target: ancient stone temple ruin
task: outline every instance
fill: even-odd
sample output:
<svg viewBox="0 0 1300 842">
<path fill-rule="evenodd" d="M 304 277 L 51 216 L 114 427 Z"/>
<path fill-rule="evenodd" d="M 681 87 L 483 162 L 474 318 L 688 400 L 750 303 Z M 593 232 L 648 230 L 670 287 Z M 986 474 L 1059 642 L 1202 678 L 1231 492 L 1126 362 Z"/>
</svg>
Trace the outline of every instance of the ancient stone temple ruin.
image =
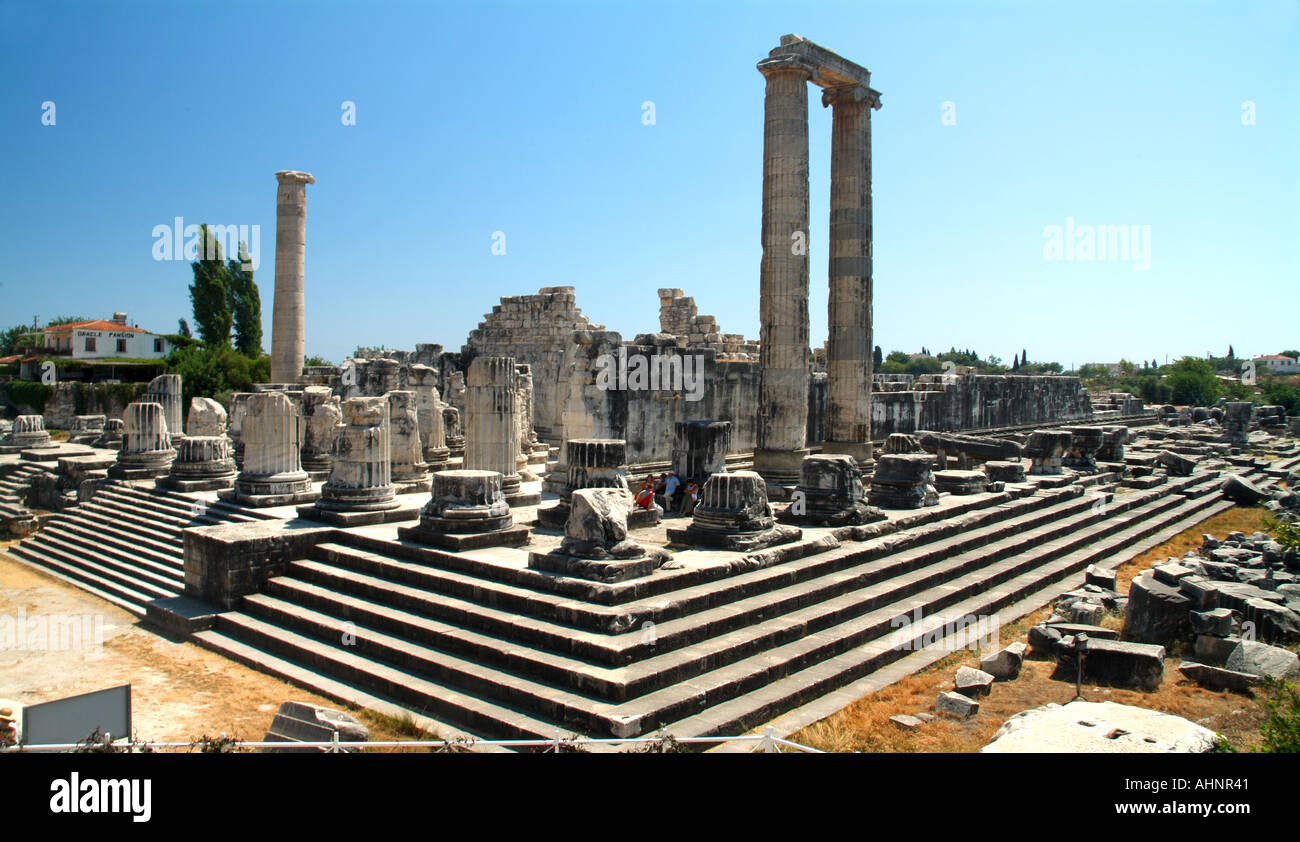
<svg viewBox="0 0 1300 842">
<path fill-rule="evenodd" d="M 732 735 L 768 725 L 785 735 L 844 704 L 844 690 L 909 671 L 956 640 L 932 618 L 967 615 L 1015 620 L 1123 564 L 1245 497 L 1281 512 L 1300 508 L 1289 472 L 1300 470 L 1296 418 L 1245 402 L 1157 410 L 1124 393 L 1089 394 L 1076 377 L 966 374 L 888 375 L 873 372 L 871 119 L 881 100 L 866 68 L 793 34 L 757 63 L 764 87 L 762 158 L 751 161 L 763 204 L 752 209 L 763 251 L 753 286 L 761 314 L 757 339 L 727 331 L 680 286 L 658 289 L 658 331 L 628 337 L 583 315 L 575 286 L 501 297 L 460 345 L 428 342 L 304 369 L 306 172 L 279 171 L 271 379 L 221 401 L 197 397 L 182 420 L 180 380 L 165 375 L 119 417 L 78 417 L 73 444 L 52 441 L 41 415 L 21 415 L 0 442 L 0 518 L 29 531 L 39 524 L 13 497 L 58 513 L 9 551 L 144 618 L 144 624 L 356 706 L 410 713 L 439 735 L 554 740 L 560 732 L 621 739 L 663 732 L 682 737 Z M 826 347 L 811 348 L 808 85 L 831 111 Z M 1280 614 L 1279 594 L 1258 589 L 1252 610 Z M 348 202 L 335 191 L 314 201 Z M 912 629 L 894 621 L 924 616 Z"/>
</svg>

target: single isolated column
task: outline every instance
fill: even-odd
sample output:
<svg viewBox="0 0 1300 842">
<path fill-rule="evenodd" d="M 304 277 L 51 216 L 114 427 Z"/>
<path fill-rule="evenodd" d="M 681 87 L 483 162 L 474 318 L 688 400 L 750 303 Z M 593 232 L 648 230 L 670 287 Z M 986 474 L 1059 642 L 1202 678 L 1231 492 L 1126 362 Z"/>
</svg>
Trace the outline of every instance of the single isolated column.
<svg viewBox="0 0 1300 842">
<path fill-rule="evenodd" d="M 273 313 L 271 381 L 275 383 L 296 384 L 303 368 L 305 347 L 304 267 L 305 253 L 305 186 L 314 183 L 314 177 L 308 173 L 293 171 L 280 171 L 275 174 L 278 182 L 276 234 L 275 279 Z"/>
<path fill-rule="evenodd" d="M 761 372 L 760 401 L 754 468 L 773 488 L 790 487 L 797 482 L 802 458 L 807 455 L 806 438 L 809 367 L 809 191 L 807 85 L 816 69 L 797 58 L 781 58 L 759 61 L 758 68 L 766 79 L 762 214 L 762 259 L 760 269 Z"/>
<path fill-rule="evenodd" d="M 867 87 L 854 85 L 826 88 L 822 95 L 823 105 L 833 108 L 831 166 L 827 369 L 828 373 L 827 436 L 823 453 L 852 455 L 860 470 L 871 467 L 872 267 L 870 112 L 880 107 L 878 94 Z"/>
</svg>

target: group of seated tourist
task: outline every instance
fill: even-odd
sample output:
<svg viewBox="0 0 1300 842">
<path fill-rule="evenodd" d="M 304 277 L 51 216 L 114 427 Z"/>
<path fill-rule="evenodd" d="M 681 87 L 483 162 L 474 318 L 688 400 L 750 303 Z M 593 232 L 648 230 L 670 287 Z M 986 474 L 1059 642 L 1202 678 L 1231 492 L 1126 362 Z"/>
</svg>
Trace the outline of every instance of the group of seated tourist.
<svg viewBox="0 0 1300 842">
<path fill-rule="evenodd" d="M 635 497 L 636 504 L 645 509 L 657 508 L 663 511 L 674 511 L 684 515 L 691 515 L 698 501 L 699 493 L 699 486 L 693 479 L 683 484 L 674 470 L 657 476 L 648 475 Z"/>
</svg>

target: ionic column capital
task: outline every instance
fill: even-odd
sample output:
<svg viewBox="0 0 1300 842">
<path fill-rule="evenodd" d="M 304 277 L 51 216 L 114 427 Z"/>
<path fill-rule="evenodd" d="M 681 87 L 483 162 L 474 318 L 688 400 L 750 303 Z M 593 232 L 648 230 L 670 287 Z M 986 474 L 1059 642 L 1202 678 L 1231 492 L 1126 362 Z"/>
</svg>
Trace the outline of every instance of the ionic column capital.
<svg viewBox="0 0 1300 842">
<path fill-rule="evenodd" d="M 865 86 L 853 85 L 845 85 L 825 88 L 822 93 L 822 103 L 825 108 L 833 105 L 865 103 L 875 111 L 881 108 L 880 92 Z"/>
<path fill-rule="evenodd" d="M 796 56 L 785 56 L 781 57 L 764 59 L 757 63 L 757 68 L 766 78 L 772 74 L 793 72 L 802 73 L 805 77 L 805 81 L 811 81 L 816 82 L 819 78 L 819 68 L 811 62 Z"/>
<path fill-rule="evenodd" d="M 309 173 L 298 171 L 279 171 L 275 174 L 279 184 L 314 184 L 316 179 Z"/>
</svg>

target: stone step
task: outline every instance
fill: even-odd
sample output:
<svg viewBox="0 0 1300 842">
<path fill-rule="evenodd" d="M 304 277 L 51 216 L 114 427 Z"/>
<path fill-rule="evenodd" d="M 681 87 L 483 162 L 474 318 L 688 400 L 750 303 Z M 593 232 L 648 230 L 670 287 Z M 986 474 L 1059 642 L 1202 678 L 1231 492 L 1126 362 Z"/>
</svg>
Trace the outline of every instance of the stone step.
<svg viewBox="0 0 1300 842">
<path fill-rule="evenodd" d="M 389 699 L 368 693 L 350 684 L 332 679 L 318 672 L 216 632 L 206 631 L 196 635 L 196 640 L 205 647 L 266 673 L 280 678 L 337 702 L 349 704 L 398 718 L 408 715 L 425 731 L 448 739 L 458 736 L 468 737 L 472 740 L 486 739 L 461 728 L 454 728 L 425 716 L 422 711 L 398 704 Z M 476 751 L 509 752 L 507 748 L 480 746 Z"/>
<path fill-rule="evenodd" d="M 518 703 L 537 703 L 539 696 L 550 713 L 579 718 L 566 720 L 565 724 L 598 733 L 628 733 L 644 728 L 645 716 L 659 717 L 659 721 L 674 709 L 671 705 L 659 708 L 644 704 L 648 696 L 624 705 L 622 711 L 617 707 L 604 709 L 589 699 L 542 686 L 514 676 L 505 676 L 512 682 L 508 684 L 486 680 L 484 668 L 472 662 L 460 661 L 460 670 L 469 670 L 477 676 L 479 693 L 487 690 Z M 339 646 L 269 623 L 253 627 L 240 616 L 240 634 L 261 634 L 257 641 L 257 649 L 271 648 L 277 655 L 305 659 L 304 646 L 310 651 L 310 665 L 317 670 L 331 664 L 337 679 L 348 675 L 350 681 L 362 681 L 364 687 L 374 687 L 374 671 L 395 669 L 361 658 L 361 663 L 339 664 L 340 659 L 354 658 L 362 653 L 349 646 L 346 652 Z M 442 669 L 441 677 L 457 674 L 455 669 L 449 670 L 445 657 L 410 642 L 357 626 L 357 649 L 367 652 L 382 652 L 386 658 L 402 660 L 401 666 L 418 666 L 421 671 L 433 668 Z M 299 609 L 294 611 L 298 620 L 309 620 L 332 634 L 342 632 L 338 618 Z M 728 692 L 741 693 L 754 674 L 742 667 L 731 672 L 734 680 L 715 690 L 714 697 L 719 698 Z M 952 599 L 953 587 L 942 584 L 928 592 L 920 604 L 934 607 Z M 467 712 L 472 713 L 493 702 L 471 698 L 462 712 L 443 708 L 439 713 L 459 720 Z M 888 621 L 902 613 L 896 603 L 881 610 L 877 631 L 888 628 Z M 962 592 L 978 593 L 988 590 L 987 577 L 968 582 Z M 222 615 L 216 630 L 223 633 L 230 627 L 222 624 L 229 615 Z M 420 706 L 435 703 L 437 699 L 415 699 Z M 696 684 L 700 679 L 673 686 L 680 688 Z M 757 657 L 761 662 L 771 654 L 770 650 Z M 1030 558 L 1029 565 L 1042 563 L 1040 558 Z"/>
<path fill-rule="evenodd" d="M 505 705 L 565 726 L 587 731 L 600 724 L 600 711 L 609 706 L 609 701 L 578 693 L 468 659 L 426 647 L 404 635 L 399 637 L 359 624 L 345 628 L 351 643 L 343 644 L 344 622 L 339 618 L 262 594 L 245 597 L 237 613 L 219 615 L 215 629 L 264 648 L 270 648 L 283 656 L 292 651 L 279 636 L 280 631 L 289 631 L 319 644 L 340 649 L 450 686 L 467 695 Z M 252 626 L 244 621 L 250 617 L 261 621 L 261 625 Z"/>
<path fill-rule="evenodd" d="M 629 720 L 644 716 L 633 709 L 646 710 L 645 700 L 655 695 L 645 696 L 623 705 L 624 710 L 602 711 L 600 702 L 486 668 L 479 664 L 448 656 L 411 642 L 408 630 L 400 638 L 357 624 L 357 649 L 398 663 L 401 667 L 435 671 L 441 680 L 473 681 L 477 692 L 492 695 L 500 701 L 525 705 L 553 718 L 562 717 L 565 724 L 597 733 L 619 733 Z M 325 646 L 333 645 L 315 638 L 342 634 L 342 618 L 291 605 L 273 597 L 248 597 L 243 606 L 294 626 L 295 631 L 309 631 L 316 643 Z M 926 604 L 932 611 L 955 598 L 952 584 L 943 584 L 944 574 L 925 578 L 894 577 L 876 586 L 880 600 L 933 582 Z M 768 621 L 771 626 L 797 627 L 797 639 L 803 639 L 815 624 L 816 620 L 789 615 Z M 1023 567 L 1042 564 L 1042 553 L 1022 552 L 1017 565 L 999 562 L 999 576 L 1005 578 Z M 1151 509 L 1175 507 L 1181 499 L 1159 495 L 1142 507 L 1136 507 L 1130 518 L 1149 517 Z M 967 569 L 982 550 L 985 563 L 999 555 L 983 548 L 966 553 L 972 557 L 946 561 L 953 573 Z M 869 632 L 879 634 L 898 613 L 896 600 L 877 610 L 879 616 Z M 1054 554 L 1095 540 L 1096 532 L 1069 540 L 1057 539 Z M 739 692 L 751 677 L 743 668 L 731 673 L 739 679 L 716 693 Z M 684 702 L 680 701 L 651 711 L 661 721 Z M 989 588 L 989 576 L 968 583 L 972 592 Z M 649 666 L 660 667 L 659 684 L 663 684 L 674 668 L 666 663 Z M 695 684 L 698 679 L 683 684 L 679 681 L 660 693 L 670 693 Z M 1082 523 L 1096 518 L 1090 508 L 1073 516 Z M 765 659 L 774 649 L 766 648 L 746 660 Z M 269 639 L 261 639 L 259 646 L 271 645 Z M 735 641 L 724 641 L 723 646 L 735 647 Z M 1111 518 L 1112 529 L 1117 528 L 1118 518 Z M 679 664 L 675 668 L 678 674 L 687 666 Z M 218 629 L 230 630 L 219 620 Z M 684 653 L 676 653 L 675 658 L 682 661 Z M 860 645 L 860 640 L 851 640 L 849 645 Z M 696 659 L 705 657 L 703 652 L 696 652 Z"/>
<path fill-rule="evenodd" d="M 319 623 L 316 632 L 339 627 L 344 620 L 352 620 L 445 651 L 477 659 L 612 700 L 635 695 L 703 670 L 706 657 L 712 664 L 771 643 L 767 638 L 756 638 L 742 651 L 740 640 L 734 635 L 725 650 L 663 655 L 621 670 L 513 643 L 503 650 L 500 638 L 391 607 L 393 599 L 386 604 L 360 598 L 286 576 L 268 582 L 268 594 L 325 612 L 334 618 L 330 623 Z M 794 585 L 775 595 L 760 594 L 741 604 L 726 606 L 659 626 L 657 646 L 652 648 L 641 641 L 639 629 L 621 637 L 626 657 L 669 649 L 722 634 L 737 624 L 726 619 L 741 616 L 752 623 L 774 615 L 779 616 L 784 608 L 798 606 L 864 587 L 870 581 L 884 580 L 887 596 L 873 596 L 876 601 L 897 597 L 903 588 L 914 588 L 918 577 L 896 576 L 893 567 L 846 579 L 842 576 Z M 346 587 L 351 574 L 339 570 L 335 585 Z M 421 593 L 409 588 L 407 605 L 420 602 Z M 269 618 L 272 613 L 251 608 L 246 600 L 243 610 Z M 932 559 L 943 559 L 950 554 L 943 547 L 932 554 Z M 904 570 L 913 560 L 899 560 L 895 567 Z M 546 642 L 565 641 L 558 631 Z M 1090 520 L 1097 517 L 1086 508 L 1082 516 Z M 1022 548 L 1026 541 L 1020 540 L 1006 546 Z M 985 561 L 997 557 L 986 552 Z M 280 599 L 266 605 L 281 605 Z"/>
<path fill-rule="evenodd" d="M 139 547 L 124 547 L 108 534 L 88 534 L 73 522 L 65 520 L 42 531 L 38 537 L 43 539 L 42 544 L 65 548 L 71 553 L 85 553 L 94 558 L 97 554 L 112 559 L 117 563 L 138 569 L 147 576 L 151 576 L 171 585 L 183 585 L 183 563 L 179 558 L 159 559 L 151 555 L 152 551 Z"/>
<path fill-rule="evenodd" d="M 129 512 L 138 517 L 146 518 L 157 526 L 179 531 L 187 527 L 201 525 L 209 525 L 221 522 L 214 518 L 208 518 L 203 515 L 192 515 L 187 511 L 183 513 L 170 505 L 150 496 L 124 493 L 110 487 L 99 492 L 85 505 L 90 506 L 112 507 L 122 511 Z"/>
<path fill-rule="evenodd" d="M 182 528 L 166 522 L 160 522 L 150 514 L 141 514 L 138 509 L 115 499 L 101 501 L 96 498 L 77 506 L 78 510 L 96 515 L 103 519 L 120 524 L 123 528 L 161 542 L 179 544 L 181 540 Z"/>
<path fill-rule="evenodd" d="M 155 597 L 89 574 L 82 568 L 69 566 L 57 559 L 49 557 L 34 548 L 18 544 L 5 550 L 13 557 L 40 568 L 46 572 L 78 588 L 108 601 L 139 617 L 145 617 L 144 605 Z"/>
<path fill-rule="evenodd" d="M 488 643 L 478 655 L 489 658 L 502 639 L 577 660 L 556 662 L 555 669 L 571 669 L 582 686 L 606 680 L 583 669 L 582 662 L 607 667 L 619 667 L 651 653 L 663 653 L 771 616 L 787 603 L 800 604 L 831 597 L 985 543 L 1002 530 L 1022 531 L 1030 524 L 1050 523 L 1069 514 L 1090 511 L 1091 502 L 1073 495 L 1062 495 L 1059 507 L 988 527 L 963 530 L 943 540 L 902 549 L 906 544 L 896 535 L 736 576 L 726 582 L 727 588 L 696 586 L 674 593 L 675 601 L 591 609 L 604 615 L 604 622 L 578 629 L 552 618 L 564 616 L 565 603 L 552 601 L 525 617 L 496 584 L 472 579 L 461 592 L 448 593 L 447 579 L 419 568 L 398 572 L 406 563 L 368 555 L 372 564 L 360 564 L 356 553 L 340 556 L 327 544 L 318 549 L 329 561 L 292 562 L 286 576 L 271 580 L 269 586 L 285 594 L 296 589 L 322 610 L 358 610 L 386 630 L 418 635 L 418 631 L 402 632 L 385 615 L 387 608 L 441 622 L 449 651 L 472 652 L 477 644 Z M 642 624 L 647 619 L 657 623 L 654 648 L 642 640 Z"/>
<path fill-rule="evenodd" d="M 229 505 L 221 501 L 210 501 L 184 495 L 180 492 L 159 489 L 151 491 L 126 485 L 117 485 L 104 490 L 120 499 L 133 499 L 150 503 L 164 511 L 169 511 L 176 517 L 184 521 L 186 526 L 197 525 L 199 521 L 210 524 L 253 521 L 266 519 L 265 515 Z M 192 513 L 195 503 L 202 505 L 204 514 L 195 517 Z"/>
<path fill-rule="evenodd" d="M 640 642 L 641 624 L 648 620 L 659 624 L 658 651 L 692 642 L 668 637 L 673 627 L 662 623 L 713 608 L 719 623 L 733 627 L 746 621 L 746 617 L 727 615 L 719 606 L 821 576 L 835 576 L 832 595 L 863 585 L 862 573 L 848 573 L 844 570 L 870 564 L 877 569 L 865 575 L 869 582 L 894 574 L 900 567 L 873 564 L 879 558 L 906 550 L 915 552 L 905 560 L 913 567 L 989 541 L 1005 532 L 1021 532 L 1041 522 L 1091 508 L 1092 502 L 1068 491 L 1060 493 L 1066 507 L 1054 513 L 1029 514 L 981 528 L 976 521 L 949 523 L 938 542 L 901 533 L 736 575 L 724 582 L 673 591 L 671 600 L 657 599 L 610 609 L 556 601 L 553 597 L 367 553 L 323 543 L 312 554 L 325 563 L 298 562 L 289 571 L 299 578 L 379 602 L 392 601 L 397 607 L 544 648 L 562 647 L 566 654 L 614 666 L 630 662 L 645 646 Z M 927 553 L 912 549 L 933 543 L 935 548 Z M 1148 498 L 1126 494 L 1131 505 Z M 597 635 L 575 634 L 572 625 Z M 1027 506 L 1035 499 L 1010 504 Z M 763 613 L 759 602 L 754 611 Z"/>
<path fill-rule="evenodd" d="M 76 524 L 105 535 L 111 534 L 118 541 L 145 548 L 157 555 L 179 558 L 183 553 L 182 537 L 162 534 L 158 531 L 118 519 L 110 513 L 92 511 L 82 504 L 66 513 L 60 519 L 60 524 Z"/>
<path fill-rule="evenodd" d="M 357 532 L 346 532 L 339 535 L 333 543 L 350 547 L 379 556 L 415 562 L 414 567 L 465 575 L 473 582 L 497 582 L 520 587 L 530 593 L 551 592 L 567 598 L 566 605 L 575 599 L 594 604 L 617 605 L 645 599 L 693 584 L 713 581 L 732 575 L 731 571 L 715 566 L 661 572 L 652 577 L 606 586 L 594 586 L 591 582 L 553 575 L 526 568 L 506 566 L 409 542 L 395 542 Z M 982 511 L 988 518 L 1009 517 L 1002 505 L 1024 494 L 1016 495 L 1005 493 L 973 496 L 969 499 L 956 498 L 945 507 L 920 509 L 903 514 L 895 523 L 900 532 L 909 532 L 920 527 L 951 531 L 956 518 Z M 1077 489 L 1069 493 L 1078 494 L 1081 490 Z"/>
<path fill-rule="evenodd" d="M 664 577 L 681 583 L 668 601 L 658 596 L 610 607 L 578 602 L 573 599 L 508 582 L 490 581 L 464 572 L 432 566 L 442 559 L 431 557 L 428 563 L 417 563 L 383 553 L 408 549 L 392 542 L 372 542 L 376 552 L 330 542 L 315 546 L 309 558 L 345 570 L 326 582 L 320 578 L 329 574 L 322 566 L 299 562 L 294 574 L 335 587 L 346 587 L 346 579 L 358 573 L 428 591 L 430 599 L 450 598 L 448 608 L 424 607 L 413 610 L 432 610 L 441 619 L 458 622 L 467 610 L 483 621 L 482 629 L 509 636 L 522 615 L 558 625 L 560 636 L 568 636 L 570 627 L 594 632 L 605 637 L 639 628 L 645 620 L 657 622 L 761 590 L 780 586 L 782 578 L 810 578 L 901 549 L 972 531 L 979 524 L 1007 521 L 1021 511 L 1027 514 L 1052 505 L 1058 494 L 1063 499 L 1077 501 L 1079 492 L 1066 490 L 1017 500 L 1004 500 L 965 519 L 933 523 L 840 550 L 776 564 L 766 568 L 728 576 L 725 586 L 697 575 Z M 615 664 L 624 663 L 628 658 L 602 655 L 598 649 L 584 652 L 582 656 Z M 547 629 L 531 620 L 521 628 L 535 642 Z M 374 594 L 374 581 L 359 580 Z M 846 554 L 862 554 L 861 560 L 845 559 Z M 475 613 L 474 603 L 489 609 Z M 981 532 L 966 540 L 979 540 Z"/>
<path fill-rule="evenodd" d="M 235 507 L 231 507 L 219 501 L 209 501 L 168 490 L 151 491 L 123 484 L 107 486 L 99 491 L 94 498 L 97 502 L 102 498 L 113 500 L 135 508 L 157 514 L 168 522 L 184 527 L 235 522 L 246 522 L 262 519 Z M 193 514 L 197 502 L 202 513 L 197 516 Z"/>
<path fill-rule="evenodd" d="M 271 648 L 267 649 L 233 638 L 219 629 L 196 633 L 195 638 L 206 647 L 253 667 L 311 687 L 331 686 L 336 698 L 346 699 L 370 694 L 355 688 L 359 685 L 375 688 L 386 702 L 440 717 L 454 716 L 458 724 L 480 733 L 515 739 L 554 739 L 557 733 L 556 726 L 511 709 L 469 696 L 455 689 L 302 636 L 245 615 L 236 617 L 244 629 L 257 631 Z M 292 662 L 280 657 L 277 652 L 281 647 L 293 653 Z M 323 680 L 319 673 L 339 674 L 344 678 Z M 222 620 L 231 616 L 223 613 Z"/>
<path fill-rule="evenodd" d="M 179 595 L 183 588 L 183 575 L 157 572 L 128 559 L 115 558 L 101 552 L 49 538 L 42 532 L 25 541 L 45 556 L 54 558 L 68 566 L 84 568 L 90 576 L 122 584 L 140 593 L 151 594 L 150 599 Z"/>
<path fill-rule="evenodd" d="M 52 523 L 44 532 L 48 535 L 71 535 L 83 541 L 90 541 L 108 551 L 140 559 L 166 570 L 183 571 L 183 548 L 179 546 L 162 548 L 131 536 L 100 528 L 100 525 L 83 518 L 70 518 L 66 517 Z"/>
<path fill-rule="evenodd" d="M 883 651 L 893 650 L 894 624 L 909 616 L 960 616 L 966 612 L 953 610 L 961 601 L 990 592 L 1009 579 L 1029 574 L 1064 555 L 1076 552 L 1095 558 L 1085 548 L 1123 529 L 1127 520 L 1152 523 L 1151 512 L 1140 509 L 1104 521 L 1105 531 L 1078 535 L 1068 535 L 1012 555 L 993 559 L 981 558 L 979 549 L 934 566 L 945 568 L 947 575 L 938 575 L 939 570 L 918 571 L 929 575 L 907 574 L 866 589 L 845 599 L 790 612 L 775 618 L 797 628 L 797 634 L 786 635 L 786 642 L 775 636 L 771 645 L 716 669 L 646 694 L 610 710 L 606 716 L 616 720 L 621 716 L 645 716 L 652 710 L 655 726 L 691 714 L 691 708 L 704 702 L 711 705 L 790 673 L 802 671 L 851 650 L 858 650 L 874 641 L 885 640 Z M 1157 521 L 1175 507 L 1166 506 L 1155 513 Z M 650 665 L 647 661 L 630 666 L 629 672 Z M 705 644 L 717 650 L 720 644 L 713 639 Z M 913 587 L 897 580 L 914 578 Z M 872 670 L 886 662 L 866 664 Z M 860 676 L 844 676 L 846 682 Z"/>
<path fill-rule="evenodd" d="M 705 736 L 741 732 L 767 722 L 778 715 L 877 670 L 912 650 L 896 651 L 899 640 L 890 636 L 817 662 L 745 694 L 683 717 L 664 727 L 675 736 Z M 1138 523 L 1096 545 L 1086 547 L 945 608 L 942 617 L 989 616 L 1005 605 L 1030 604 L 1005 620 L 1011 622 L 1043 604 L 1043 600 L 1029 598 L 1042 590 L 1062 592 L 1068 588 L 1056 586 L 1070 571 L 1077 574 L 1089 565 L 1123 552 L 1145 535 L 1152 536 L 1148 542 L 1152 547 L 1233 505 L 1204 497 L 1185 503 L 1154 522 Z M 947 636 L 931 644 L 940 650 L 935 659 L 947 653 L 941 648 L 953 640 Z M 923 625 L 919 631 L 925 632 L 931 627 Z"/>
</svg>

